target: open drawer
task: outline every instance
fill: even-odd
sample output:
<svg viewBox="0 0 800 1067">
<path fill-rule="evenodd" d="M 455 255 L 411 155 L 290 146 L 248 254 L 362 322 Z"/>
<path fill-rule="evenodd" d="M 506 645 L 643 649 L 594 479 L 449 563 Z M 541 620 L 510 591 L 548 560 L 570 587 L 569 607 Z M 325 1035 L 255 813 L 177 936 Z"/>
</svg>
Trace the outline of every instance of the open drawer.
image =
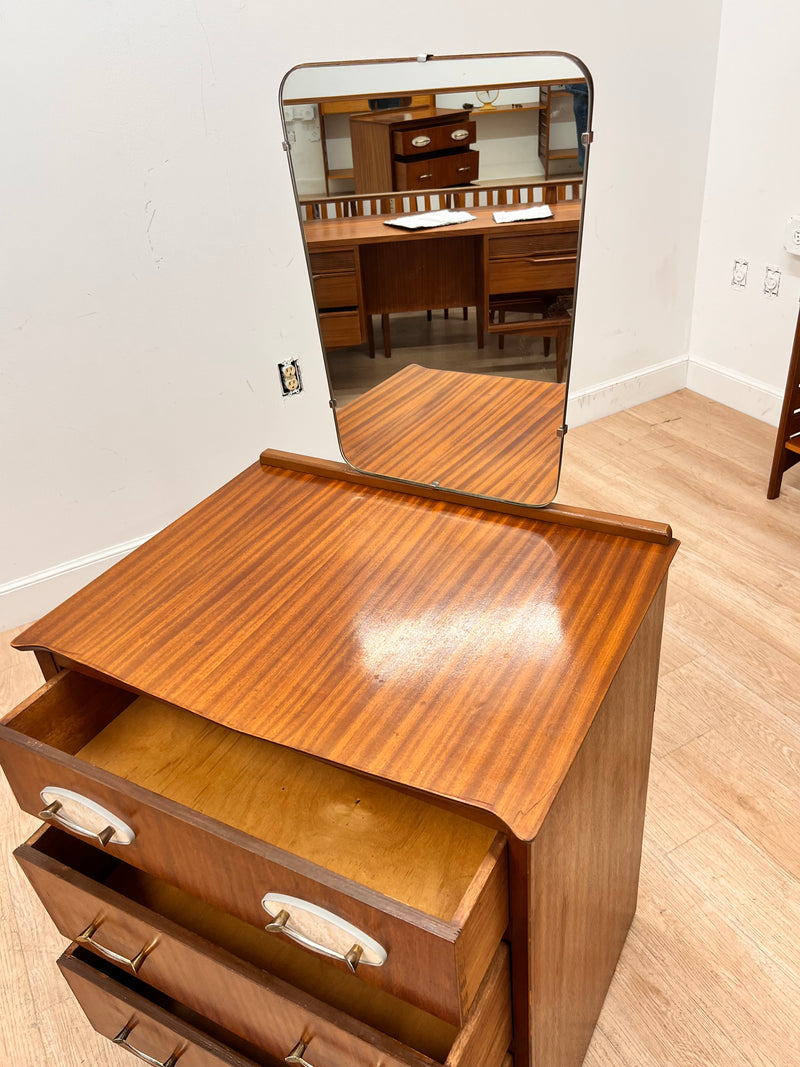
<svg viewBox="0 0 800 1067">
<path fill-rule="evenodd" d="M 260 929 L 272 927 L 272 937 L 289 938 L 374 985 L 460 1028 L 506 928 L 508 915 L 506 847 L 503 835 L 434 805 L 260 739 L 241 734 L 184 711 L 74 672 L 63 672 L 11 713 L 0 726 L 0 758 L 19 804 L 115 856 Z"/>
<path fill-rule="evenodd" d="M 321 1004 L 306 998 L 298 1005 L 278 1000 L 270 1004 L 256 994 L 250 1013 L 262 1012 L 261 1029 L 270 1033 L 265 1047 L 244 1039 L 206 1018 L 191 1007 L 147 986 L 143 981 L 92 955 L 80 946 L 74 945 L 57 961 L 71 989 L 95 1029 L 157 1067 L 170 1067 L 178 1061 L 187 1067 L 221 1063 L 237 1065 L 291 1063 L 311 1067 L 403 1067 L 502 1067 L 511 1035 L 507 948 L 500 946 L 477 997 L 473 1018 L 456 1037 L 444 1059 L 434 1060 L 365 1027 L 352 1026 L 349 1030 L 339 1029 Z M 242 991 L 226 984 L 217 986 L 217 997 L 237 999 Z M 228 976 L 222 973 L 218 979 L 226 982 Z"/>
</svg>

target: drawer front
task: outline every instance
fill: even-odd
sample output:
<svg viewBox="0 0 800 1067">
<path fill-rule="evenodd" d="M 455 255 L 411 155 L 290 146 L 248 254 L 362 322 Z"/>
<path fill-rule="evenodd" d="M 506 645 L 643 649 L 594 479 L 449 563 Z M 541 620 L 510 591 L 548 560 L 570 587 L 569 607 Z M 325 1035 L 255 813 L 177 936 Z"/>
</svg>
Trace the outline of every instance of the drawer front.
<svg viewBox="0 0 800 1067">
<path fill-rule="evenodd" d="M 387 1067 L 432 1067 L 438 1061 L 449 1067 L 504 1067 L 512 1034 L 508 950 L 502 945 L 492 963 L 471 1020 L 458 1035 L 445 1060 L 435 1061 L 398 1046 L 396 1052 L 381 1034 L 373 1034 L 374 1043 L 358 1048 L 339 1049 L 318 1019 L 307 1015 L 305 1029 L 286 1047 L 285 1039 L 277 1053 L 239 1039 L 173 999 L 154 992 L 145 984 L 92 957 L 74 944 L 57 961 L 64 977 L 95 1030 L 158 1067 L 215 1067 L 222 1063 L 235 1067 L 252 1067 L 255 1058 L 262 1064 L 267 1056 L 278 1062 L 313 1063 L 314 1067 L 375 1067 L 376 1062 Z M 236 994 L 222 986 L 216 994 L 223 999 Z M 289 1023 L 282 1017 L 277 1025 Z"/>
<path fill-rule="evenodd" d="M 15 856 L 62 935 L 81 942 L 81 950 L 92 954 L 101 966 L 110 964 L 238 1037 L 282 1060 L 302 1034 L 314 1033 L 317 1047 L 325 1049 L 324 1061 L 332 1067 L 373 1064 L 378 1045 L 387 1067 L 423 1064 L 426 1053 L 445 1060 L 457 1034 L 454 1028 L 392 999 L 393 1007 L 380 1004 L 375 1010 L 394 1026 L 394 1015 L 404 1013 L 403 1020 L 394 1033 L 424 1050 L 422 1055 L 311 994 L 219 946 L 154 909 L 159 903 L 174 911 L 183 908 L 187 923 L 198 925 L 197 903 L 164 885 L 126 886 L 149 900 L 147 905 L 124 894 L 125 880 L 116 888 L 114 878 L 120 865 L 103 856 L 93 865 L 87 848 L 76 853 L 84 869 L 68 866 L 57 858 L 66 849 L 53 842 L 53 836 L 64 837 L 58 830 L 47 830 L 16 850 Z M 224 916 L 209 915 L 208 909 L 199 913 L 212 930 L 216 921 L 219 940 L 231 940 L 231 921 Z M 316 977 L 321 995 L 327 991 L 324 971 L 311 969 L 304 977 L 313 984 Z M 357 979 L 351 979 L 349 997 L 354 1009 L 364 1004 Z M 272 949 L 271 938 L 253 933 L 265 943 L 267 959 Z M 234 926 L 233 941 L 245 935 Z M 334 993 L 343 996 L 334 982 Z M 102 868 L 114 868 L 108 876 Z"/>
<path fill-rule="evenodd" d="M 490 261 L 501 258 L 520 258 L 530 256 L 547 256 L 577 251 L 577 230 L 557 232 L 538 232 L 502 237 L 492 237 L 488 239 L 488 254 Z"/>
<path fill-rule="evenodd" d="M 363 963 L 356 960 L 358 977 L 457 1026 L 461 1024 L 508 922 L 506 845 L 501 835 L 495 836 L 451 921 L 439 919 L 177 802 L 48 745 L 50 724 L 58 741 L 80 733 L 81 700 L 96 710 L 105 690 L 110 701 L 121 700 L 119 689 L 66 671 L 44 686 L 37 698 L 16 709 L 20 713 L 0 727 L 0 759 L 21 808 L 38 816 L 42 810 L 41 792 L 53 786 L 86 798 L 94 805 L 106 810 L 132 830 L 133 838 L 127 845 L 110 839 L 105 851 L 262 930 L 275 916 L 261 904 L 266 894 L 297 898 L 355 928 L 354 945 L 366 934 Z M 368 939 L 385 951 L 385 962 L 368 966 Z M 303 920 L 298 914 L 277 937 L 302 935 Z M 331 965 L 345 969 L 343 943 L 333 946 L 341 959 Z M 13 723 L 35 727 L 33 739 L 14 727 Z M 327 955 L 332 945 L 320 943 L 319 951 Z M 323 941 L 312 930 L 312 940 Z"/>
<path fill-rule="evenodd" d="M 573 288 L 575 283 L 576 267 L 575 255 L 565 254 L 549 256 L 532 256 L 528 258 L 510 258 L 493 260 L 489 262 L 488 277 L 490 294 L 533 292 Z"/>
<path fill-rule="evenodd" d="M 424 128 L 393 131 L 393 149 L 395 155 L 405 157 L 448 150 L 473 144 L 477 139 L 475 121 L 466 121 L 443 125 L 436 125 Z"/>
<path fill-rule="evenodd" d="M 416 160 L 412 162 L 395 162 L 395 187 L 401 189 L 441 188 L 470 183 L 478 177 L 479 152 L 470 150 L 466 152 L 447 156 Z"/>
<path fill-rule="evenodd" d="M 357 307 L 359 303 L 359 291 L 357 277 L 354 271 L 345 270 L 341 272 L 314 274 L 313 279 L 315 297 L 318 308 L 322 309 L 333 308 L 348 308 Z"/>
<path fill-rule="evenodd" d="M 92 1026 L 96 1031 L 132 1053 L 137 1059 L 158 1067 L 223 1067 L 258 1067 L 254 1061 L 163 1006 L 155 1003 L 140 991 L 128 988 L 124 983 L 96 968 L 86 959 L 69 950 L 57 961 L 62 973 Z"/>
<path fill-rule="evenodd" d="M 323 343 L 326 349 L 357 346 L 362 343 L 364 339 L 360 313 L 356 310 L 337 312 L 321 312 L 319 316 Z"/>
<path fill-rule="evenodd" d="M 356 271 L 356 259 L 355 252 L 351 249 L 334 251 L 324 252 L 312 252 L 309 257 L 312 275 L 316 276 L 320 274 L 331 273 L 339 273 L 343 271 Z"/>
</svg>

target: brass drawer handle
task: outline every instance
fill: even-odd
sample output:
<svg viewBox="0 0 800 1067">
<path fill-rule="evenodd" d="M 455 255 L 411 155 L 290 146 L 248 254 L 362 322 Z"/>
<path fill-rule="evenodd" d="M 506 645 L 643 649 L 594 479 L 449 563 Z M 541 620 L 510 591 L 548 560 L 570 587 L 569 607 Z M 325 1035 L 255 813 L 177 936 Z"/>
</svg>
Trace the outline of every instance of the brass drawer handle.
<svg viewBox="0 0 800 1067">
<path fill-rule="evenodd" d="M 263 909 L 273 918 L 265 927 L 265 931 L 282 934 L 311 951 L 344 963 L 353 974 L 359 965 L 381 967 L 387 959 L 387 952 L 377 941 L 339 916 L 308 901 L 278 893 L 268 893 L 262 900 Z"/>
<path fill-rule="evenodd" d="M 49 786 L 41 789 L 40 796 L 45 805 L 38 818 L 97 842 L 104 848 L 109 844 L 128 845 L 135 839 L 135 832 L 118 817 L 95 802 L 77 793 L 58 787 Z M 87 825 L 78 821 L 79 817 L 95 825 Z"/>
<path fill-rule="evenodd" d="M 281 910 L 272 922 L 265 926 L 266 932 L 278 932 L 314 951 L 327 955 L 345 962 L 351 972 L 355 972 L 363 954 L 363 948 L 356 943 L 346 953 L 342 954 L 333 952 L 324 945 L 317 943 L 288 927 L 290 916 L 289 911 Z"/>
<path fill-rule="evenodd" d="M 298 1065 L 298 1067 L 314 1067 L 303 1058 L 307 1048 L 307 1044 L 301 1040 L 294 1047 L 284 1059 L 284 1063 Z"/>
<path fill-rule="evenodd" d="M 133 973 L 138 973 L 144 961 L 158 944 L 158 937 L 145 945 L 136 956 L 129 958 L 117 953 L 94 940 L 94 934 L 103 922 L 99 917 L 74 939 L 79 943 L 89 945 L 99 954 L 110 961 L 130 968 Z"/>
<path fill-rule="evenodd" d="M 158 1060 L 139 1050 L 127 1041 L 136 1024 L 128 1023 L 117 1036 L 112 1039 L 113 1043 L 122 1047 L 152 1067 L 174 1067 L 183 1051 L 181 1046 L 175 1049 L 171 1055 L 164 1061 Z"/>
</svg>

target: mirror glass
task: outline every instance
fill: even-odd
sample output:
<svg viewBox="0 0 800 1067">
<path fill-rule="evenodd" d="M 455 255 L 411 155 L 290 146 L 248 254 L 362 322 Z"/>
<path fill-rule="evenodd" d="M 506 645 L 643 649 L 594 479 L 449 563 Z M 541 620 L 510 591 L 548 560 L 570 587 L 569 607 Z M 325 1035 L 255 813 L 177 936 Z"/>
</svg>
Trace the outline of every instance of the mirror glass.
<svg viewBox="0 0 800 1067">
<path fill-rule="evenodd" d="M 591 81 L 585 67 L 572 56 L 558 53 L 518 53 L 511 55 L 435 57 L 300 66 L 287 73 L 282 86 L 283 120 L 342 453 L 359 470 L 446 489 L 537 506 L 551 502 L 557 490 L 565 416 L 587 153 L 580 135 L 590 129 Z"/>
</svg>

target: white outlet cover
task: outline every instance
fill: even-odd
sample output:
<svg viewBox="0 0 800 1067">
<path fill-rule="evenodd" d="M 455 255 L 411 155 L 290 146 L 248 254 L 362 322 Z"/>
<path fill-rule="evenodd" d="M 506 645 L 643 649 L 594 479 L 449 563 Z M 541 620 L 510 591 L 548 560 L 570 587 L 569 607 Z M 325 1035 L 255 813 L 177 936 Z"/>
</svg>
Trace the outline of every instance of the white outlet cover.
<svg viewBox="0 0 800 1067">
<path fill-rule="evenodd" d="M 789 253 L 793 255 L 800 256 L 800 215 L 793 215 L 787 220 L 784 231 L 784 249 Z"/>
<path fill-rule="evenodd" d="M 772 297 L 777 297 L 779 293 L 781 276 L 781 272 L 779 268 L 775 266 L 767 265 L 764 280 L 764 295 Z"/>
</svg>

